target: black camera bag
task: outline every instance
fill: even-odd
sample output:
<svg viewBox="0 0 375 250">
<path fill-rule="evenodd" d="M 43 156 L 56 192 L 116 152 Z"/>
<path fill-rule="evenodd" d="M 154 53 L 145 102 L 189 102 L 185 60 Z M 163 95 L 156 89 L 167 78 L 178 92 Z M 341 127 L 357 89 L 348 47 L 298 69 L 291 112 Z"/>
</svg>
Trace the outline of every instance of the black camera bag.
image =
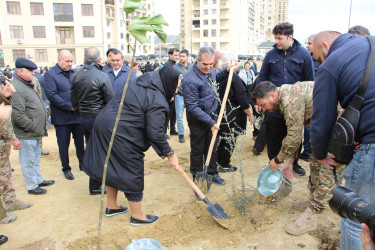
<svg viewBox="0 0 375 250">
<path fill-rule="evenodd" d="M 334 125 L 332 131 L 328 147 L 329 152 L 333 154 L 338 162 L 344 164 L 349 164 L 353 157 L 355 146 L 355 139 L 359 121 L 360 117 L 360 110 L 362 106 L 364 99 L 363 97 L 365 93 L 375 65 L 375 42 L 374 38 L 368 36 L 367 38 L 370 44 L 370 54 L 368 58 L 367 65 L 363 76 L 360 82 L 359 87 L 356 93 L 353 97 L 349 104 L 342 115 L 337 121 Z"/>
</svg>

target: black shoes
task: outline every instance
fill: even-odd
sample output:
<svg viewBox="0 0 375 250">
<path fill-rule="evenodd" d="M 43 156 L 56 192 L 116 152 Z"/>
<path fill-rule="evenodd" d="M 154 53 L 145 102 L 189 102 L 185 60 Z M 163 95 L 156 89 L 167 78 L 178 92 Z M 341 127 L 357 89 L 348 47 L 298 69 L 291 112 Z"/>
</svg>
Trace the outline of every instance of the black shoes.
<svg viewBox="0 0 375 250">
<path fill-rule="evenodd" d="M 8 240 L 7 236 L 3 235 L 0 235 L 0 245 L 1 245 L 7 242 Z"/>
<path fill-rule="evenodd" d="M 307 162 L 310 162 L 310 156 L 306 154 L 302 153 L 301 155 L 300 153 L 299 159 L 301 159 Z"/>
<path fill-rule="evenodd" d="M 306 173 L 304 169 L 297 163 L 298 164 L 294 164 L 293 167 L 294 172 L 299 176 L 304 176 Z"/>
<path fill-rule="evenodd" d="M 74 176 L 72 175 L 71 171 L 67 171 L 63 173 L 65 174 L 64 175 L 66 179 L 70 180 L 74 180 Z"/>
<path fill-rule="evenodd" d="M 259 151 L 255 148 L 253 148 L 252 151 L 255 156 L 257 156 L 261 154 L 261 151 Z"/>
<path fill-rule="evenodd" d="M 42 195 L 46 193 L 48 191 L 45 189 L 41 188 L 38 186 L 37 188 L 30 190 L 28 190 L 29 195 L 30 194 L 37 195 Z"/>
<path fill-rule="evenodd" d="M 159 218 L 158 216 L 150 215 L 146 215 L 146 220 L 142 220 L 136 219 L 132 217 L 131 216 L 130 223 L 132 225 L 143 225 L 150 224 L 156 222 Z"/>
<path fill-rule="evenodd" d="M 171 136 L 176 135 L 178 135 L 178 132 L 175 130 L 171 130 L 170 133 Z"/>
<path fill-rule="evenodd" d="M 180 143 L 184 143 L 185 142 L 184 135 L 179 135 L 179 141 Z"/>
<path fill-rule="evenodd" d="M 233 172 L 237 171 L 237 167 L 230 165 L 226 167 L 219 166 L 218 168 L 218 172 Z"/>
<path fill-rule="evenodd" d="M 43 182 L 37 185 L 40 187 L 53 185 L 55 182 L 54 180 L 43 180 Z"/>
<path fill-rule="evenodd" d="M 128 208 L 124 206 L 120 206 L 120 209 L 112 209 L 106 208 L 105 215 L 106 216 L 112 216 L 125 213 L 128 211 Z"/>
</svg>

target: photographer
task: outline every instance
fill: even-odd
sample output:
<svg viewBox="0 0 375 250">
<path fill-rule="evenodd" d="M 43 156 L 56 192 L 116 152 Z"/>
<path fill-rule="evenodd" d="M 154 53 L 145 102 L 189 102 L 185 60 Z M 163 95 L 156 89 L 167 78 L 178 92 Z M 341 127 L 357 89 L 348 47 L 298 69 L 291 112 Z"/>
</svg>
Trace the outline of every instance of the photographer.
<svg viewBox="0 0 375 250">
<path fill-rule="evenodd" d="M 333 31 L 326 31 L 318 33 L 314 40 L 314 44 L 313 53 L 318 61 L 323 62 L 318 71 L 316 78 L 313 95 L 313 113 L 311 121 L 311 138 L 312 152 L 315 158 L 327 168 L 332 169 L 332 165 L 336 166 L 335 156 L 328 152 L 328 146 L 332 131 L 333 126 L 336 121 L 337 115 L 337 104 L 339 103 L 344 109 L 347 108 L 357 90 L 365 70 L 370 52 L 370 45 L 366 37 L 343 34 Z M 371 204 L 375 204 L 375 179 L 374 175 L 375 171 L 375 117 L 373 114 L 375 111 L 375 73 L 373 73 L 370 78 L 369 84 L 365 93 L 363 105 L 360 111 L 360 117 L 357 131 L 356 132 L 356 139 L 360 144 L 351 161 L 345 170 L 343 176 L 345 180 L 345 187 L 354 192 L 359 196 Z M 342 218 L 340 227 L 341 237 L 341 249 L 362 249 L 362 245 L 359 237 L 362 231 L 362 226 L 358 223 L 347 218 Z"/>
</svg>

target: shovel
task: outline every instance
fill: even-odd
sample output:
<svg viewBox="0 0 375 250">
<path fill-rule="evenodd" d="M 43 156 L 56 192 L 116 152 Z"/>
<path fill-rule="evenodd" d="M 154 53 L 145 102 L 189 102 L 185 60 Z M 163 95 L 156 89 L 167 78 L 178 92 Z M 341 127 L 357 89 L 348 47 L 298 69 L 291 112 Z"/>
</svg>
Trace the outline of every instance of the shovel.
<svg viewBox="0 0 375 250">
<path fill-rule="evenodd" d="M 210 163 L 212 153 L 216 139 L 218 131 L 219 130 L 215 130 L 213 133 L 208 152 L 206 161 L 203 170 L 203 172 L 197 172 L 195 178 L 195 182 L 199 189 L 206 195 L 209 191 L 211 186 L 212 180 L 212 175 L 207 174 L 208 167 Z M 227 83 L 226 88 L 218 118 L 217 123 L 218 126 L 220 127 L 221 122 L 226 105 L 227 100 L 231 85 L 232 81 L 233 73 L 234 69 L 233 66 L 230 70 Z M 197 199 L 198 197 L 196 193 Z"/>
<path fill-rule="evenodd" d="M 224 210 L 218 203 L 212 204 L 208 199 L 202 192 L 188 176 L 183 169 L 179 166 L 177 166 L 177 169 L 180 173 L 187 181 L 192 188 L 193 188 L 195 192 L 199 197 L 202 200 L 207 204 L 207 210 L 219 224 L 228 229 L 228 225 L 230 218 L 228 214 L 226 214 Z"/>
</svg>

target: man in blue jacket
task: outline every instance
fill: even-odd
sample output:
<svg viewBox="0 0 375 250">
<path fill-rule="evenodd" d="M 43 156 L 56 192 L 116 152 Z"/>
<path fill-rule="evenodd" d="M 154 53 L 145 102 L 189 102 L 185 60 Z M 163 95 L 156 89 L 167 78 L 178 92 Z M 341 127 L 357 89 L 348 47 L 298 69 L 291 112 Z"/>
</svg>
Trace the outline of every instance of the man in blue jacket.
<svg viewBox="0 0 375 250">
<path fill-rule="evenodd" d="M 257 82 L 270 81 L 279 87 L 283 84 L 293 84 L 298 81 L 314 81 L 314 71 L 311 57 L 308 51 L 300 45 L 300 44 L 297 40 L 293 38 L 293 24 L 286 22 L 278 24 L 274 27 L 273 32 L 275 40 L 274 48 L 266 54 Z M 287 130 L 283 116 L 280 112 L 266 112 L 266 127 L 268 156 L 271 161 L 277 155 L 281 148 L 283 138 L 287 135 Z M 293 168 L 294 172 L 298 175 L 305 175 L 305 170 L 299 165 L 297 160 L 295 160 Z"/>
<path fill-rule="evenodd" d="M 216 117 L 218 106 L 217 94 L 214 89 L 216 84 L 216 80 L 219 81 L 223 78 L 228 76 L 228 72 L 226 69 L 218 73 L 213 69 L 215 50 L 210 47 L 201 47 L 198 53 L 197 61 L 193 65 L 192 69 L 187 72 L 184 78 L 183 90 L 184 96 L 184 102 L 186 109 L 187 120 L 191 135 L 190 142 L 191 151 L 190 156 L 190 171 L 195 180 L 196 172 L 202 172 L 204 159 L 207 157 L 209 147 L 214 130 L 219 130 L 219 127 L 216 123 Z M 223 185 L 227 182 L 218 175 L 217 166 L 217 156 L 216 149 L 214 147 L 208 168 L 208 174 L 213 175 L 212 181 L 219 185 Z"/>
<path fill-rule="evenodd" d="M 121 91 L 122 92 L 124 86 L 127 80 L 130 69 L 124 63 L 124 58 L 122 52 L 116 49 L 109 54 L 109 61 L 112 67 L 105 72 L 109 77 L 111 81 L 114 93 L 116 94 L 116 93 Z M 135 79 L 137 74 L 133 71 L 131 75 L 131 79 Z"/>
<path fill-rule="evenodd" d="M 349 34 L 340 35 L 340 33 L 332 31 L 326 31 L 318 34 L 314 39 L 314 44 L 313 53 L 317 60 L 323 62 L 319 68 L 316 78 L 313 94 L 313 113 L 311 121 L 311 141 L 312 153 L 319 162 L 330 169 L 332 169 L 331 165 L 337 165 L 333 155 L 328 152 L 328 145 L 333 126 L 337 118 L 337 104 L 339 103 L 345 109 L 358 89 L 360 82 L 365 70 L 370 51 L 370 46 L 366 37 Z M 356 193 L 370 204 L 375 204 L 375 163 L 375 116 L 373 115 L 375 111 L 375 69 L 372 74 L 366 91 L 364 95 L 364 100 L 363 105 L 360 111 L 360 116 L 358 128 L 356 132 L 356 140 L 360 143 L 360 147 L 355 153 L 352 160 L 347 167 L 343 175 L 345 182 L 345 187 Z M 340 231 L 341 233 L 341 249 L 345 250 L 350 249 L 362 249 L 361 242 L 359 236 L 362 230 L 361 225 L 349 219 L 342 219 Z"/>
<path fill-rule="evenodd" d="M 50 102 L 51 114 L 51 121 L 55 128 L 60 157 L 62 165 L 62 170 L 66 179 L 73 181 L 74 177 L 71 172 L 71 168 L 69 164 L 69 147 L 71 135 L 73 135 L 73 137 L 76 149 L 76 154 L 79 161 L 80 170 L 84 152 L 84 136 L 79 124 L 78 115 L 76 115 L 72 106 L 70 95 L 70 90 L 71 86 L 70 81 L 74 73 L 72 69 L 73 55 L 67 50 L 61 50 L 58 57 L 58 62 L 52 69 L 45 73 L 44 80 L 45 93 Z"/>
</svg>

